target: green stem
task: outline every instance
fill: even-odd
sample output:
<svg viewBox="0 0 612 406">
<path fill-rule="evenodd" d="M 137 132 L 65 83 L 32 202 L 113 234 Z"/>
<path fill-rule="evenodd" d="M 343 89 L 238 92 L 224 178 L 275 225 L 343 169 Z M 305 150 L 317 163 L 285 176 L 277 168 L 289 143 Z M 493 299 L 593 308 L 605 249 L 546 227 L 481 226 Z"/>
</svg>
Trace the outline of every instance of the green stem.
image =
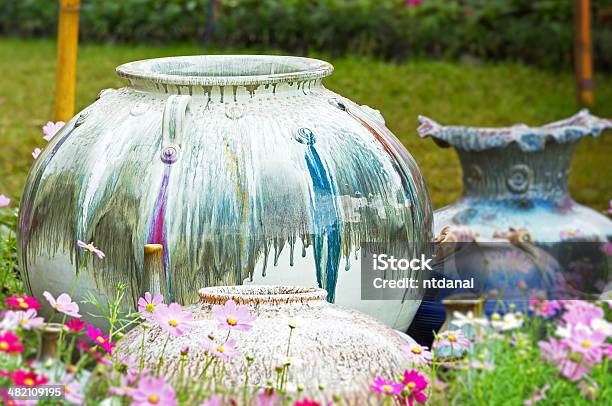
<svg viewBox="0 0 612 406">
<path fill-rule="evenodd" d="M 168 333 L 163 345 L 161 354 L 159 358 L 159 362 L 156 371 L 156 375 L 159 377 L 161 369 L 164 363 L 164 355 L 166 347 L 170 337 L 170 333 Z"/>
</svg>

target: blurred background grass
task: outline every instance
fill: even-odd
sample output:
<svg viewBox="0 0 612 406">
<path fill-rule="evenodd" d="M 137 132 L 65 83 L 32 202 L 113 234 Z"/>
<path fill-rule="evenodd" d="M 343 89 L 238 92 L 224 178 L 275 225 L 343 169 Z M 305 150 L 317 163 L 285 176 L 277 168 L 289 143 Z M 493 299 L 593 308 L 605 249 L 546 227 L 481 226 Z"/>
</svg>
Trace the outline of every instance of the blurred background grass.
<svg viewBox="0 0 612 406">
<path fill-rule="evenodd" d="M 525 66 L 517 62 L 483 62 L 473 59 L 453 61 L 409 60 L 400 64 L 363 56 L 332 56 L 314 53 L 309 55 L 329 60 L 335 67 L 335 73 L 324 82 L 329 88 L 357 102 L 379 109 L 384 115 L 388 125 L 413 155 L 424 173 L 435 207 L 439 208 L 458 198 L 461 192 L 460 168 L 454 150 L 437 148 L 430 139 L 420 140 L 416 133 L 418 114 L 427 115 L 443 123 L 491 126 L 513 124 L 519 122 L 535 125 L 567 117 L 577 111 L 574 90 L 574 77 L 570 71 L 561 72 Z M 27 172 L 32 162 L 31 150 L 45 145 L 40 127 L 54 116 L 55 43 L 51 40 L 28 40 L 2 38 L 0 44 L 0 140 L 4 153 L 0 155 L 0 192 L 16 199 L 21 194 Z M 99 45 L 85 43 L 79 49 L 77 93 L 77 111 L 90 104 L 102 88 L 123 86 L 124 82 L 113 73 L 116 66 L 127 61 L 156 57 L 220 52 L 191 45 L 144 46 L 140 45 Z M 597 139 L 586 139 L 580 143 L 572 168 L 569 187 L 576 200 L 601 210 L 605 210 L 612 195 L 612 179 L 609 172 L 609 162 L 612 158 L 612 139 L 605 133 Z M 595 114 L 612 117 L 612 75 L 596 76 L 596 105 L 593 109 Z M 224 48 L 223 53 L 233 52 Z"/>
</svg>

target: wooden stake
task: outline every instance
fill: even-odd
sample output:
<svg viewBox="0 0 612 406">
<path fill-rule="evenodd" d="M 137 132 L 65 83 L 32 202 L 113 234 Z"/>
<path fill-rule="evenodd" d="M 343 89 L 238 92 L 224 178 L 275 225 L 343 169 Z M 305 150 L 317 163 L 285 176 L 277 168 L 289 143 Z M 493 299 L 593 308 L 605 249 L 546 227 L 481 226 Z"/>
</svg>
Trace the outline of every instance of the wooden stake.
<svg viewBox="0 0 612 406">
<path fill-rule="evenodd" d="M 144 247 L 144 274 L 141 295 L 149 291 L 153 297 L 158 294 L 162 294 L 165 298 L 169 298 L 167 287 L 163 255 L 163 246 L 160 244 L 146 244 Z"/>
<path fill-rule="evenodd" d="M 55 121 L 67 121 L 74 115 L 75 103 L 76 72 L 78 41 L 79 18 L 80 6 L 80 0 L 59 0 L 60 6 L 57 49 L 56 87 L 55 116 Z"/>
<path fill-rule="evenodd" d="M 575 0 L 575 65 L 576 77 L 577 99 L 578 104 L 584 106 L 592 106 L 594 101 L 593 63 L 592 52 L 591 21 L 591 15 L 590 0 Z"/>
</svg>

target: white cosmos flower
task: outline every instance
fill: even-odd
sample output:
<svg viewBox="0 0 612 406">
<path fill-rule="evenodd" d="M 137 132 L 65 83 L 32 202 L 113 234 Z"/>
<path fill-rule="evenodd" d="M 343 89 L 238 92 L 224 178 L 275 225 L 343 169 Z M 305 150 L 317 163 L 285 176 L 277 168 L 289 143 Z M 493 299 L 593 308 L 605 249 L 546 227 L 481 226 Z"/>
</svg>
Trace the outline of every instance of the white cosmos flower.
<svg viewBox="0 0 612 406">
<path fill-rule="evenodd" d="M 466 325 L 475 326 L 480 326 L 484 327 L 488 326 L 488 319 L 481 317 L 476 317 L 472 311 L 469 311 L 465 314 L 457 311 L 453 311 L 453 319 L 451 323 L 456 326 L 460 328 Z"/>
<path fill-rule="evenodd" d="M 518 328 L 522 326 L 524 321 L 521 313 L 507 313 L 502 318 L 497 315 L 499 317 L 494 317 L 491 323 L 493 328 L 499 331 L 507 331 L 512 330 Z"/>
</svg>

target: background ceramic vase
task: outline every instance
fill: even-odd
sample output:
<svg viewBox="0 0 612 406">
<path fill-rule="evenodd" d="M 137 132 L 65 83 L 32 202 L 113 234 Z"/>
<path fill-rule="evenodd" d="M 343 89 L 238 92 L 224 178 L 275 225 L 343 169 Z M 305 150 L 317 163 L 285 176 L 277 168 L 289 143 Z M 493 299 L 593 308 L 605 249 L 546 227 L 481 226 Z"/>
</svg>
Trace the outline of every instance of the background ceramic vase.
<svg viewBox="0 0 612 406">
<path fill-rule="evenodd" d="M 189 346 L 189 360 L 185 366 L 185 374 L 195 378 L 201 375 L 208 358 L 201 346 L 209 334 L 222 342 L 229 331 L 218 329 L 219 322 L 212 313 L 212 305 L 224 305 L 230 298 L 240 305 L 249 305 L 252 315 L 256 316 L 252 330 L 245 332 L 232 330 L 230 338 L 237 340 L 237 347 L 242 354 L 225 363 L 228 387 L 240 388 L 244 384 L 245 354 L 255 357 L 249 368 L 249 382 L 258 387 L 276 379 L 275 367 L 284 364 L 292 322 L 297 326 L 291 334 L 290 354 L 292 361 L 289 371 L 288 382 L 305 387 L 305 395 L 317 396 L 319 384 L 323 385 L 327 401 L 334 395 L 340 396 L 349 404 L 366 404 L 365 400 L 371 393 L 369 386 L 377 375 L 389 377 L 395 373 L 401 373 L 407 366 L 407 359 L 401 348 L 409 343 L 405 337 L 365 314 L 330 304 L 326 300 L 326 293 L 323 289 L 276 286 L 232 286 L 200 289 L 201 303 L 189 307 L 195 321 L 195 327 L 192 331 L 168 341 L 161 372 L 168 379 L 178 378 L 180 373 L 180 352 L 185 346 Z M 167 335 L 158 325 L 145 331 L 144 357 L 145 367 L 155 370 Z M 132 356 L 138 359 L 141 350 L 142 328 L 135 328 L 119 343 L 118 354 L 120 359 Z"/>
<path fill-rule="evenodd" d="M 601 214 L 574 201 L 569 194 L 567 184 L 571 159 L 576 143 L 587 135 L 597 136 L 604 130 L 612 127 L 611 120 L 598 118 L 584 110 L 570 118 L 539 127 L 520 125 L 504 128 L 478 128 L 455 126 L 443 126 L 426 117 L 419 117 L 421 124 L 417 131 L 421 137 L 432 136 L 437 144 L 444 147 L 453 146 L 457 151 L 463 171 L 463 196 L 456 203 L 438 210 L 434 214 L 435 235 L 448 229 L 464 230 L 457 240 L 472 243 L 480 239 L 488 240 L 489 248 L 478 248 L 487 265 L 476 266 L 472 257 L 469 261 L 462 260 L 469 270 L 476 270 L 483 285 L 490 289 L 507 292 L 521 286 L 525 293 L 534 289 L 550 293 L 565 265 L 571 262 L 556 246 L 562 240 L 582 236 L 585 240 L 605 242 L 612 238 L 612 222 Z M 426 342 L 431 339 L 430 331 L 440 327 L 444 320 L 444 309 L 438 295 L 437 300 L 423 302 L 409 332 L 417 341 Z M 491 239 L 502 237 L 513 244 L 491 244 Z M 517 294 L 511 293 L 502 299 L 510 301 L 519 300 Z M 486 308 L 491 309 L 497 307 L 488 301 Z"/>
<path fill-rule="evenodd" d="M 83 264 L 76 292 L 90 290 L 102 300 L 114 292 L 117 283 L 127 284 L 127 294 L 134 305 L 142 292 L 156 290 L 143 275 L 143 245 L 160 243 L 163 247 L 165 291 L 166 299 L 192 304 L 197 298 L 193 287 L 251 283 L 317 286 L 327 289 L 329 301 L 360 309 L 402 330 L 407 327 L 419 302 L 360 301 L 360 245 L 365 242 L 400 245 L 408 256 L 422 251 L 432 235 L 432 211 L 429 196 L 417 165 L 399 141 L 391 134 L 379 112 L 356 104 L 324 87 L 321 80 L 332 73 L 333 67 L 326 62 L 305 58 L 274 56 L 193 56 L 138 61 L 119 66 L 116 72 L 130 83 L 126 88 L 102 90 L 98 100 L 78 114 L 51 141 L 32 167 L 22 199 L 19 229 L 19 251 L 25 284 L 35 296 L 47 289 L 55 294 L 72 289 L 79 264 Z M 92 242 L 107 254 L 103 262 L 76 248 L 76 241 Z"/>
</svg>

